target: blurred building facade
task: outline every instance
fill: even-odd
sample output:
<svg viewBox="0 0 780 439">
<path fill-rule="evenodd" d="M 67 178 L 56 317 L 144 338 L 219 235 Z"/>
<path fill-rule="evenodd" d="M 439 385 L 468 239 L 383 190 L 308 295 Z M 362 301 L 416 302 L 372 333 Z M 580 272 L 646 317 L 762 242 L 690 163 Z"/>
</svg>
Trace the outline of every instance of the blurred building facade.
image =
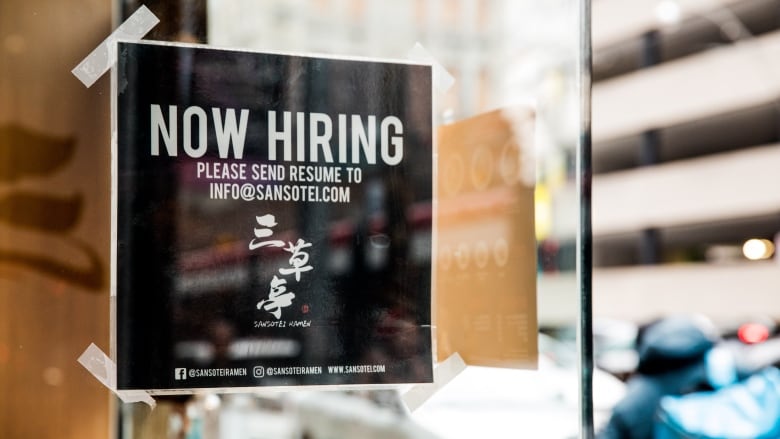
<svg viewBox="0 0 780 439">
<path fill-rule="evenodd" d="M 776 318 L 780 313 L 776 292 L 780 266 L 773 255 L 773 242 L 780 227 L 780 193 L 775 189 L 780 153 L 780 0 L 642 1 L 596 0 L 593 4 L 593 154 L 594 312 L 597 317 L 613 317 L 641 322 L 670 313 L 700 312 L 724 324 L 761 315 Z M 760 249 L 751 261 L 742 246 L 750 239 Z"/>
</svg>

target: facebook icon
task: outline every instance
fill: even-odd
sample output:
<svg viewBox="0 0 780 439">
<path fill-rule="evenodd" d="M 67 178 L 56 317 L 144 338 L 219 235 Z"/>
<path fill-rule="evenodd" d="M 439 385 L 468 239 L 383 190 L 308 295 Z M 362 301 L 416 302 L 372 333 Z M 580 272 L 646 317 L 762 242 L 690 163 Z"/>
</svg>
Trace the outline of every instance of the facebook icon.
<svg viewBox="0 0 780 439">
<path fill-rule="evenodd" d="M 185 368 L 175 368 L 175 380 L 185 380 L 187 377 L 187 369 Z"/>
</svg>

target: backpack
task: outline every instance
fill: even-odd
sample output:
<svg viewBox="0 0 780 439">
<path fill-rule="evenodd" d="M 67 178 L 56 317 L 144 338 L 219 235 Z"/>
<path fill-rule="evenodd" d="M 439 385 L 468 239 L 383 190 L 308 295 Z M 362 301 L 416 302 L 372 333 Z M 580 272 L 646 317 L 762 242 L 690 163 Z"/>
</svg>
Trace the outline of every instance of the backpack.
<svg viewBox="0 0 780 439">
<path fill-rule="evenodd" d="M 761 439 L 780 438 L 780 371 L 772 366 L 754 374 L 745 379 L 712 391 L 699 392 L 678 396 L 667 396 L 661 399 L 654 423 L 654 439 Z"/>
</svg>

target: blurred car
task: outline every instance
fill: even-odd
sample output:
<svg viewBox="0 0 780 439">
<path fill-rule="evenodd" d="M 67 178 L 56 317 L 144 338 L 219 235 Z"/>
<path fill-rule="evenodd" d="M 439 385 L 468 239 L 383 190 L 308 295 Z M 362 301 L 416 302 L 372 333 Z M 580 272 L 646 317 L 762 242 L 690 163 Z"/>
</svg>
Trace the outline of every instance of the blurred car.
<svg viewBox="0 0 780 439">
<path fill-rule="evenodd" d="M 562 342 L 540 333 L 539 344 L 539 370 L 506 369 L 469 366 L 435 394 L 412 414 L 413 419 L 432 432 L 443 438 L 451 439 L 480 437 L 505 438 L 524 436 L 542 439 L 566 439 L 579 437 L 579 376 L 575 344 Z M 593 381 L 594 422 L 599 425 L 607 420 L 613 407 L 625 394 L 625 384 L 612 375 L 597 368 L 594 372 Z"/>
</svg>

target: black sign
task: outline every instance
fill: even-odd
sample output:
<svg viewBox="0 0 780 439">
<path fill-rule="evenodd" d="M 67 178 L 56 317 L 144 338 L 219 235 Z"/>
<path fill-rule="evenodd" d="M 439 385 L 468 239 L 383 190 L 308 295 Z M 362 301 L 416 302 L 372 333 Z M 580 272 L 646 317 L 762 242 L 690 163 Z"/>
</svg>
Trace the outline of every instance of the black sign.
<svg viewBox="0 0 780 439">
<path fill-rule="evenodd" d="M 116 235 L 116 355 L 118 388 L 147 390 L 271 386 L 432 382 L 431 290 L 432 111 L 430 66 L 412 64 L 259 53 L 154 43 L 119 43 L 116 71 L 115 229 Z"/>
</svg>

